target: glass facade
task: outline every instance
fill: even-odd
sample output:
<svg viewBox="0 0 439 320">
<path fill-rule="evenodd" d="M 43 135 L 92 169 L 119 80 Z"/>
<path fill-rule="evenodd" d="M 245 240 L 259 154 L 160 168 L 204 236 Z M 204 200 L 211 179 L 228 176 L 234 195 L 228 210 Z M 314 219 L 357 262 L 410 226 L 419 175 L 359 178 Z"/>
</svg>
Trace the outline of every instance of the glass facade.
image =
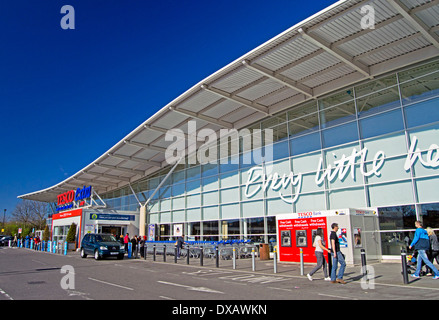
<svg viewBox="0 0 439 320">
<path fill-rule="evenodd" d="M 264 146 L 266 152 L 270 146 L 274 157 L 268 161 L 252 156 L 252 152 L 244 142 L 240 143 L 239 154 L 230 153 L 227 163 L 199 165 L 179 165 L 150 201 L 147 210 L 147 223 L 159 225 L 159 239 L 166 240 L 172 237 L 172 223 L 185 224 L 184 234 L 195 239 L 212 240 L 240 238 L 266 242 L 276 240 L 275 215 L 285 213 L 345 208 L 350 207 L 358 208 L 371 207 L 378 208 L 382 235 L 383 254 L 394 254 L 414 228 L 414 220 L 423 220 L 426 227 L 439 228 L 439 86 L 439 61 L 435 60 L 349 87 L 327 96 L 303 104 L 254 124 L 247 129 L 273 130 L 273 142 Z M 127 187 L 102 195 L 109 208 L 123 210 L 138 210 L 139 204 L 130 189 Z M 167 168 L 152 177 L 131 185 L 143 203 L 150 197 L 171 168 Z"/>
</svg>

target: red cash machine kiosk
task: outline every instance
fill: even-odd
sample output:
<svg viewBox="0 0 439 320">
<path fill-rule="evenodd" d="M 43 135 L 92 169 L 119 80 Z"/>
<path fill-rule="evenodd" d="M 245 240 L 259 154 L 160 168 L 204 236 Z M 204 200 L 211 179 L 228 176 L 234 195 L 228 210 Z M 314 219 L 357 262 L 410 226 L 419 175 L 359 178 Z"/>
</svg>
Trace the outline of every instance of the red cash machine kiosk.
<svg viewBox="0 0 439 320">
<path fill-rule="evenodd" d="M 303 259 L 304 263 L 317 263 L 314 253 L 315 249 L 313 245 L 316 233 L 318 228 L 323 228 L 325 246 L 330 248 L 329 237 L 331 230 L 331 224 L 335 222 L 339 225 L 338 236 L 341 250 L 345 255 L 346 259 L 346 263 L 351 265 L 361 263 L 361 249 L 365 249 L 368 261 L 381 259 L 381 245 L 379 229 L 378 216 L 375 210 L 371 209 L 350 209 L 315 211 L 276 215 L 278 247 L 278 260 L 281 262 L 300 262 L 300 248 L 303 252 Z M 325 256 L 327 259 L 327 252 L 325 251 Z"/>
</svg>

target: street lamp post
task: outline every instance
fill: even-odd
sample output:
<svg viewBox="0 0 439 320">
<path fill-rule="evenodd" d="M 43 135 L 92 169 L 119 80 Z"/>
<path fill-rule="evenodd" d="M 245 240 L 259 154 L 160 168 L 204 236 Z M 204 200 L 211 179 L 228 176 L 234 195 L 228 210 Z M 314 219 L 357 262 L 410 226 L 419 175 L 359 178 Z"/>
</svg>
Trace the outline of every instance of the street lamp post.
<svg viewBox="0 0 439 320">
<path fill-rule="evenodd" d="M 4 209 L 3 224 L 3 229 L 5 229 L 5 216 L 7 209 Z"/>
</svg>

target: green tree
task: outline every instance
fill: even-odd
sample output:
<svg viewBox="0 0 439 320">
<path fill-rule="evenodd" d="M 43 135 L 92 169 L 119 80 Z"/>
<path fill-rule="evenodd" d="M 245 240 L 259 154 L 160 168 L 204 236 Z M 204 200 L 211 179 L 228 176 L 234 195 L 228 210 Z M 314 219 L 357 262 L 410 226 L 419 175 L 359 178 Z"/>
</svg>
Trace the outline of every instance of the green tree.
<svg viewBox="0 0 439 320">
<path fill-rule="evenodd" d="M 72 223 L 68 231 L 68 233 L 66 239 L 67 242 L 75 242 L 76 236 L 76 224 L 74 223 Z"/>
<path fill-rule="evenodd" d="M 43 239 L 41 240 L 45 241 L 48 241 L 50 237 L 50 231 L 48 225 L 46 225 L 43 233 Z"/>
</svg>

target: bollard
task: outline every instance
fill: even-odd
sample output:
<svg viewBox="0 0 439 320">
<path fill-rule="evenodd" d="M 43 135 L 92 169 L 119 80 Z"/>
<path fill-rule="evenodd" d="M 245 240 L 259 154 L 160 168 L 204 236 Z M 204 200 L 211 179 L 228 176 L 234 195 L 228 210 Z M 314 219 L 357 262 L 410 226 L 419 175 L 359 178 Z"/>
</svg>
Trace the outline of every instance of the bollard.
<svg viewBox="0 0 439 320">
<path fill-rule="evenodd" d="M 128 258 L 131 259 L 132 257 L 132 243 L 130 242 L 128 242 Z"/>
<path fill-rule="evenodd" d="M 304 267 L 303 254 L 303 250 L 304 249 L 300 248 L 300 273 L 302 277 L 304 274 Z"/>
<path fill-rule="evenodd" d="M 274 256 L 274 272 L 276 275 L 277 271 L 277 246 L 274 246 L 274 252 L 273 250 Z"/>
<path fill-rule="evenodd" d="M 174 248 L 174 263 L 177 263 L 178 255 L 178 249 L 176 245 Z"/>
<path fill-rule="evenodd" d="M 153 261 L 156 261 L 156 246 L 154 243 L 153 248 Z"/>
<path fill-rule="evenodd" d="M 253 246 L 252 251 L 252 271 L 255 271 L 256 270 L 255 261 L 255 249 Z"/>
<path fill-rule="evenodd" d="M 145 241 L 144 246 L 144 260 L 148 259 L 147 258 L 147 245 Z"/>
<path fill-rule="evenodd" d="M 365 249 L 361 249 L 361 256 L 362 272 L 364 278 L 367 274 L 366 257 Z"/>
<path fill-rule="evenodd" d="M 233 257 L 232 255 L 233 263 L 233 268 L 235 271 L 236 267 L 236 257 L 235 255 L 236 249 L 237 248 L 233 247 Z"/>
<path fill-rule="evenodd" d="M 52 243 L 50 240 L 48 241 L 47 252 L 51 252 L 51 249 Z"/>
<path fill-rule="evenodd" d="M 216 268 L 219 268 L 219 249 L 217 245 L 215 248 L 215 250 L 216 264 Z"/>
<path fill-rule="evenodd" d="M 402 273 L 403 279 L 404 284 L 408 284 L 409 283 L 408 278 L 407 264 L 406 253 L 404 249 L 402 249 L 401 252 L 402 269 Z"/>
<path fill-rule="evenodd" d="M 204 251 L 203 247 L 201 247 L 200 254 L 200 266 L 203 266 L 204 262 L 203 260 L 204 258 Z"/>
<path fill-rule="evenodd" d="M 163 253 L 163 262 L 166 262 L 167 248 L 165 244 L 163 250 L 164 250 Z"/>
<path fill-rule="evenodd" d="M 191 264 L 190 263 L 190 255 L 189 244 L 187 247 L 187 265 Z"/>
<path fill-rule="evenodd" d="M 64 242 L 64 255 L 67 255 L 67 249 L 68 243 L 66 242 Z"/>
</svg>

